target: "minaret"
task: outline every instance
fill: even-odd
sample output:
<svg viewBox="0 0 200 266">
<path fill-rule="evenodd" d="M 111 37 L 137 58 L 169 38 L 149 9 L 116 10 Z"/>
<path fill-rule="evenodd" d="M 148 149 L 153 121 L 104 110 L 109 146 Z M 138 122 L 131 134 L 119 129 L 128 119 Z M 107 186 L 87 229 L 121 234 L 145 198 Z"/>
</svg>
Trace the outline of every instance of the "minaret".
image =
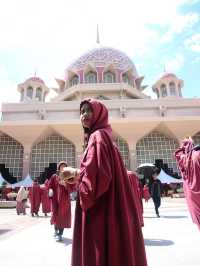
<svg viewBox="0 0 200 266">
<path fill-rule="evenodd" d="M 35 76 L 26 80 L 25 82 L 18 85 L 18 90 L 21 94 L 20 102 L 31 102 L 29 101 L 45 102 L 45 98 L 48 93 L 49 93 L 49 89 L 41 78 Z"/>
<path fill-rule="evenodd" d="M 179 79 L 175 74 L 165 72 L 156 82 L 152 87 L 153 91 L 157 94 L 157 98 L 172 97 L 182 97 L 182 88 L 184 85 L 184 84 L 183 80 Z"/>
<path fill-rule="evenodd" d="M 97 37 L 96 42 L 99 46 L 100 42 L 99 29 L 98 24 L 97 25 Z"/>
</svg>

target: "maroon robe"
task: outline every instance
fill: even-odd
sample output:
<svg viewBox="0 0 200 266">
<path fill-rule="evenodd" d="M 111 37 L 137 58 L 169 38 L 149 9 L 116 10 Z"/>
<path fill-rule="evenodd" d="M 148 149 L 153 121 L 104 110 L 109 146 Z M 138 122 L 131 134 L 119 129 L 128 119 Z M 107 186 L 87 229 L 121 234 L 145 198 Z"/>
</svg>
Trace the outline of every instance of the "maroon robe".
<svg viewBox="0 0 200 266">
<path fill-rule="evenodd" d="M 99 102 L 93 100 L 89 100 L 91 106 L 93 110 L 93 119 L 88 144 L 81 161 L 80 174 L 80 183 L 78 189 L 78 195 L 76 208 L 72 254 L 72 266 L 145 266 L 147 265 L 143 238 L 139 218 L 138 220 L 137 208 L 132 197 L 131 189 L 126 170 L 117 147 L 112 140 L 111 129 L 108 123 L 108 113 L 106 107 Z"/>
<path fill-rule="evenodd" d="M 48 188 L 53 190 L 53 195 L 51 199 L 52 201 L 52 211 L 51 224 L 55 224 L 57 228 L 61 229 L 66 228 L 70 228 L 71 226 L 71 209 L 70 192 L 72 192 L 71 187 L 70 185 L 64 186 L 59 184 L 58 179 L 58 177 L 55 173 L 50 179 L 49 181 Z"/>
<path fill-rule="evenodd" d="M 136 207 L 137 207 L 138 215 L 141 227 L 142 226 L 144 226 L 143 214 L 143 210 L 142 197 L 140 191 L 139 180 L 136 174 L 132 171 L 127 171 L 128 176 L 132 190 L 132 192 Z"/>
<path fill-rule="evenodd" d="M 29 189 L 29 197 L 31 205 L 31 214 L 35 213 L 37 214 L 39 210 L 41 201 L 41 190 L 39 184 L 37 182 L 33 182 L 32 188 L 31 186 Z"/>
<path fill-rule="evenodd" d="M 193 143 L 191 139 L 185 139 L 182 143 L 181 147 L 175 152 L 175 156 L 180 170 L 183 178 L 183 183 L 184 191 L 189 211 L 191 215 L 193 221 L 198 227 L 200 231 L 200 150 L 193 150 Z"/>
<path fill-rule="evenodd" d="M 48 180 L 46 180 L 44 184 L 45 185 L 41 187 L 41 196 L 42 212 L 45 213 L 50 213 L 51 211 L 51 201 L 48 194 Z"/>
</svg>

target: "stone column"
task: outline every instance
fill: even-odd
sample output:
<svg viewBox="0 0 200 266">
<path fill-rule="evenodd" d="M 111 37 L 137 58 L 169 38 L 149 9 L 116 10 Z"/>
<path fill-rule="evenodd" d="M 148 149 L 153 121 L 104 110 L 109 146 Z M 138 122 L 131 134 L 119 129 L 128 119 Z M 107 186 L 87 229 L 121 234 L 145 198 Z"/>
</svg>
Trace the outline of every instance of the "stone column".
<svg viewBox="0 0 200 266">
<path fill-rule="evenodd" d="M 136 171 L 137 165 L 137 158 L 136 147 L 136 143 L 130 142 L 128 144 L 129 148 L 129 152 L 130 166 L 130 170 Z"/>
<path fill-rule="evenodd" d="M 103 77 L 103 75 L 104 67 L 96 67 L 97 73 L 97 82 L 100 83 L 104 82 Z"/>
<path fill-rule="evenodd" d="M 30 175 L 31 161 L 31 148 L 30 146 L 26 146 L 25 144 L 24 149 L 23 163 L 23 167 L 22 178 L 23 180 L 29 173 Z"/>
<path fill-rule="evenodd" d="M 79 77 L 79 81 L 80 83 L 84 83 L 84 74 L 83 70 L 79 70 L 78 73 Z"/>
</svg>

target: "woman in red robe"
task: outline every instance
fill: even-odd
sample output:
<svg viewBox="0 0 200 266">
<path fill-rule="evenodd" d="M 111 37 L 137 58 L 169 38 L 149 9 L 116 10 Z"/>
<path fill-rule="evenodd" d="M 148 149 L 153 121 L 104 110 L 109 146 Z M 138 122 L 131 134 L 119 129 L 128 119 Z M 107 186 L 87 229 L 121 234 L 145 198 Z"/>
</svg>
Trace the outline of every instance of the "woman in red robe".
<svg viewBox="0 0 200 266">
<path fill-rule="evenodd" d="M 89 99 L 81 103 L 80 108 L 80 117 L 85 133 L 85 150 L 81 162 L 80 169 L 76 169 L 68 167 L 64 169 L 65 180 L 73 176 L 74 182 L 79 182 L 78 189 L 78 195 L 76 207 L 72 255 L 72 266 L 147 266 L 143 237 L 137 212 L 137 208 L 134 202 L 132 193 L 126 170 L 118 149 L 116 145 L 113 141 L 112 130 L 108 122 L 108 112 L 106 107 L 98 101 Z"/>
<path fill-rule="evenodd" d="M 138 215 L 141 227 L 142 226 L 144 226 L 143 213 L 143 209 L 142 196 L 140 190 L 139 179 L 137 175 L 132 171 L 127 171 L 128 176 L 132 190 L 133 198 L 134 198 L 136 207 L 137 207 Z"/>
<path fill-rule="evenodd" d="M 33 182 L 33 184 L 31 188 L 30 186 L 29 193 L 29 198 L 31 206 L 31 214 L 33 217 L 35 213 L 36 216 L 40 216 L 38 214 L 40 206 L 41 200 L 41 191 L 40 187 L 38 183 L 38 180 L 35 178 Z"/>
<path fill-rule="evenodd" d="M 42 211 L 45 215 L 46 216 L 48 215 L 46 214 L 51 212 L 51 203 L 48 193 L 48 178 L 41 187 L 41 197 Z"/>
<path fill-rule="evenodd" d="M 200 147 L 194 147 L 193 142 L 191 138 L 187 138 L 182 141 L 182 145 L 181 146 L 175 153 L 175 157 L 177 161 L 180 170 L 183 178 L 183 182 L 184 190 L 185 195 L 188 206 L 189 211 L 191 215 L 193 221 L 198 227 L 200 231 Z"/>
<path fill-rule="evenodd" d="M 71 228 L 71 209 L 70 192 L 72 192 L 71 186 L 67 184 L 68 185 L 61 184 L 61 180 L 60 182 L 59 177 L 57 174 L 55 174 L 51 176 L 50 181 L 49 179 L 48 189 L 52 189 L 53 193 L 51 200 L 52 200 L 52 211 L 51 224 L 54 224 L 55 234 L 53 235 L 58 236 L 58 241 L 62 241 L 62 237 L 64 229 L 65 228 Z M 63 167 L 67 167 L 67 163 L 65 161 L 61 161 L 58 165 L 57 169 L 59 175 L 59 171 L 62 171 Z"/>
</svg>

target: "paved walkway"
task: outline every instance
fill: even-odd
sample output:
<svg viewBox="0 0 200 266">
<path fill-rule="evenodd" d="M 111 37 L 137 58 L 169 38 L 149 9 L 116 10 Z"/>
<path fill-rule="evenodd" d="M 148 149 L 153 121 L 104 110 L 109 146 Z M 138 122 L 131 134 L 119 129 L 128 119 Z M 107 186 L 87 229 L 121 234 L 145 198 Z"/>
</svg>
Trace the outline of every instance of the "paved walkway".
<svg viewBox="0 0 200 266">
<path fill-rule="evenodd" d="M 59 244 L 53 236 L 53 229 L 49 224 L 49 218 L 33 218 L 29 216 L 17 216 L 14 209 L 6 210 L 0 209 L 0 265 L 5 266 L 70 266 L 72 235 L 72 229 L 66 229 L 64 232 L 64 241 Z M 187 216 L 187 211 L 184 199 L 164 199 L 160 210 L 161 218 L 155 218 L 152 201 L 144 204 L 145 212 L 145 226 L 143 229 L 148 262 L 148 266 L 200 266 L 200 233 L 196 227 Z"/>
</svg>

